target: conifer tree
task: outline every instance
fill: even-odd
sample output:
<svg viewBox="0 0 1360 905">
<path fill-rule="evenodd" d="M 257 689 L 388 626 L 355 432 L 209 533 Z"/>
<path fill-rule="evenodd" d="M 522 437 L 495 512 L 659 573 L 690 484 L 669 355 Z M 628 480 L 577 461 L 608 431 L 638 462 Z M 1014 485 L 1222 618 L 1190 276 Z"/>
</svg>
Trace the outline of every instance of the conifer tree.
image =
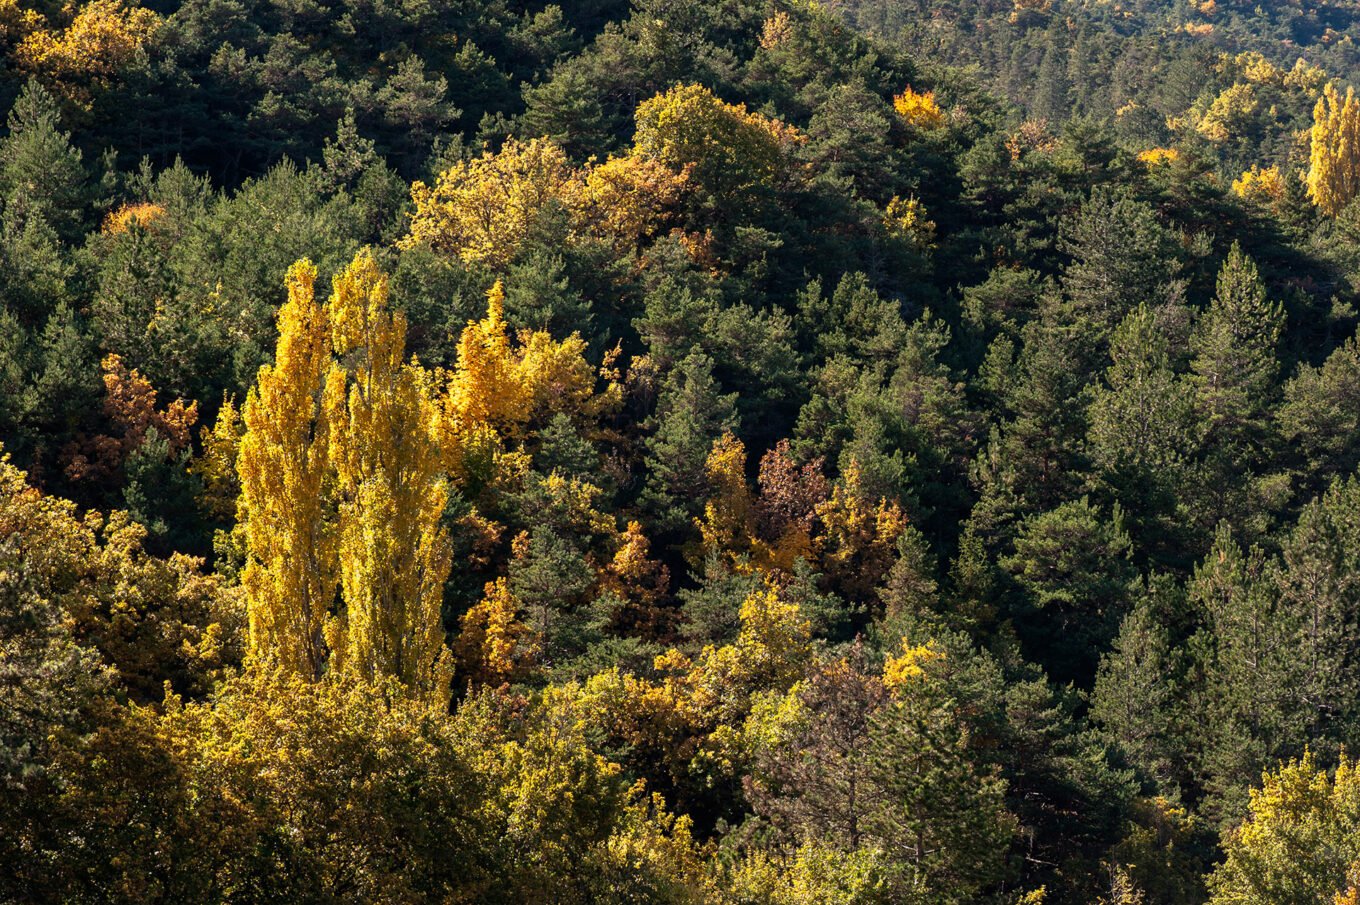
<svg viewBox="0 0 1360 905">
<path fill-rule="evenodd" d="M 1245 553 L 1224 524 L 1220 526 L 1213 547 L 1188 586 L 1189 598 L 1205 620 L 1205 631 L 1196 647 L 1203 687 L 1191 719 L 1206 728 L 1195 756 L 1196 773 L 1208 796 L 1204 812 L 1223 821 L 1240 816 L 1245 806 L 1248 788 L 1274 759 L 1301 741 L 1303 728 L 1291 699 L 1299 685 L 1299 665 L 1295 643 L 1297 629 L 1268 582 L 1265 557 L 1257 547 Z"/>
<path fill-rule="evenodd" d="M 1261 474 L 1275 446 L 1269 413 L 1276 395 L 1279 366 L 1275 350 L 1286 319 L 1281 305 L 1268 300 L 1254 263 L 1235 244 L 1218 275 L 1216 296 L 1195 327 L 1191 340 L 1191 379 L 1196 389 L 1196 411 L 1200 418 L 1204 454 L 1197 483 L 1188 502 L 1194 518 L 1206 532 L 1220 519 L 1228 518 L 1243 529 L 1258 530 L 1269 511 L 1251 498 L 1254 489 L 1252 476 Z"/>
<path fill-rule="evenodd" d="M 1275 352 L 1284 323 L 1284 312 L 1280 304 L 1268 300 L 1255 263 L 1235 243 L 1219 273 L 1215 298 L 1197 325 L 1191 340 L 1198 412 L 1206 423 L 1211 442 L 1247 441 L 1251 437 L 1259 437 L 1279 367 Z"/>
<path fill-rule="evenodd" d="M 722 394 L 713 376 L 713 361 L 697 350 L 680 362 L 667 378 L 661 392 L 654 421 L 657 431 L 647 440 L 649 477 L 643 500 L 656 514 L 662 525 L 672 530 L 686 526 L 708 494 L 707 459 L 714 442 L 737 425 L 734 407 L 735 394 Z"/>
</svg>

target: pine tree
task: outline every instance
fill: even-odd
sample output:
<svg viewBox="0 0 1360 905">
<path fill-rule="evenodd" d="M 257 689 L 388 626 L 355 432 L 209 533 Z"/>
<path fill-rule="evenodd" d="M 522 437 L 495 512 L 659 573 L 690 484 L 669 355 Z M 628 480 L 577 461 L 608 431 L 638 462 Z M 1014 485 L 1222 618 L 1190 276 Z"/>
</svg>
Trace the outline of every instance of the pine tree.
<svg viewBox="0 0 1360 905">
<path fill-rule="evenodd" d="M 1172 796 L 1188 777 L 1185 770 L 1186 757 L 1178 720 L 1185 662 L 1172 640 L 1171 631 L 1179 610 L 1184 610 L 1184 593 L 1169 576 L 1157 576 L 1152 579 L 1122 624 L 1112 649 L 1102 658 L 1092 696 L 1091 717 L 1143 776 L 1154 782 L 1159 794 Z"/>
<path fill-rule="evenodd" d="M 1191 340 L 1194 356 L 1191 364 L 1197 389 L 1197 409 L 1206 423 L 1210 443 L 1245 442 L 1264 433 L 1263 428 L 1279 367 L 1275 354 L 1285 317 L 1282 306 L 1268 300 L 1255 264 L 1235 243 L 1219 273 L 1215 298 L 1197 325 Z"/>
<path fill-rule="evenodd" d="M 1179 512 L 1180 498 L 1189 476 L 1189 460 L 1196 449 L 1199 430 L 1194 411 L 1194 388 L 1173 372 L 1166 332 L 1155 312 L 1142 304 L 1117 327 L 1110 344 L 1111 365 L 1106 370 L 1103 384 L 1092 392 L 1087 442 L 1091 458 L 1130 516 L 1130 529 L 1141 548 L 1154 551 L 1174 561 L 1185 559 L 1176 547 L 1185 542 Z"/>
<path fill-rule="evenodd" d="M 3 200 L 5 223 L 21 226 L 34 220 L 43 222 L 55 231 L 59 239 L 74 240 L 83 215 L 86 197 L 85 176 L 81 153 L 72 146 L 69 133 L 60 131 L 60 109 L 56 99 L 37 81 L 29 81 L 8 116 L 9 135 L 0 143 L 0 196 Z"/>
<path fill-rule="evenodd" d="M 1246 553 L 1233 539 L 1226 525 L 1221 525 L 1207 559 L 1195 572 L 1188 588 L 1190 603 L 1201 613 L 1206 626 L 1195 648 L 1203 685 L 1188 719 L 1205 728 L 1194 757 L 1197 776 L 1208 796 L 1203 811 L 1221 821 L 1236 818 L 1244 811 L 1248 788 L 1271 762 L 1303 741 L 1303 726 L 1297 706 L 1291 701 L 1300 685 L 1300 665 L 1296 651 L 1297 627 L 1268 582 L 1265 557 L 1257 547 Z"/>
<path fill-rule="evenodd" d="M 655 515 L 660 525 L 672 531 L 686 527 L 709 492 L 706 464 L 712 445 L 723 433 L 736 427 L 734 404 L 737 394 L 721 394 L 712 373 L 713 361 L 707 355 L 696 351 L 677 364 L 663 385 L 654 418 L 655 433 L 646 440 L 649 475 L 642 501 Z"/>
<path fill-rule="evenodd" d="M 1031 644 L 1051 676 L 1060 681 L 1075 680 L 1085 686 L 1093 679 L 1099 654 L 1113 638 L 1125 613 L 1130 583 L 1137 574 L 1130 561 L 1131 547 L 1118 504 L 1108 516 L 1085 497 L 1024 520 L 1015 542 L 1015 552 L 1002 560 L 1002 565 L 1015 577 L 1036 610 L 1021 622 L 1022 639 Z"/>
<path fill-rule="evenodd" d="M 1360 464 L 1360 337 L 1353 336 L 1330 354 L 1320 367 L 1301 366 L 1298 373 L 1284 385 L 1284 399 L 1276 414 L 1283 438 L 1303 455 L 1300 472 L 1317 487 L 1335 476 L 1353 473 Z"/>
<path fill-rule="evenodd" d="M 1196 409 L 1203 433 L 1203 457 L 1197 483 L 1188 502 L 1195 519 L 1206 530 L 1224 517 L 1245 529 L 1259 530 L 1265 507 L 1250 498 L 1254 486 L 1250 476 L 1261 472 L 1275 450 L 1270 411 L 1277 392 L 1276 381 L 1279 369 L 1275 350 L 1286 319 L 1281 305 L 1268 300 L 1254 263 L 1235 245 L 1220 271 L 1215 299 L 1200 318 L 1191 337 L 1191 379 L 1196 389 Z"/>
<path fill-rule="evenodd" d="M 1168 285 L 1179 269 L 1178 246 L 1173 235 L 1159 221 L 1154 210 L 1143 202 L 1108 192 L 1096 192 L 1077 215 L 1063 225 L 1060 247 L 1074 259 L 1063 273 L 1062 288 L 1066 298 L 1063 313 L 1068 322 L 1078 326 L 1082 342 L 1102 343 L 1123 318 L 1139 304 L 1165 299 Z"/>
<path fill-rule="evenodd" d="M 1333 744 L 1349 745 L 1360 727 L 1360 529 L 1355 513 L 1360 512 L 1360 484 L 1353 478 L 1335 484 L 1326 494 L 1305 506 L 1297 523 L 1281 543 L 1281 559 L 1273 577 L 1282 609 L 1298 634 L 1292 646 L 1299 679 L 1290 689 L 1308 720 L 1307 733 L 1318 751 L 1328 751 Z"/>
</svg>

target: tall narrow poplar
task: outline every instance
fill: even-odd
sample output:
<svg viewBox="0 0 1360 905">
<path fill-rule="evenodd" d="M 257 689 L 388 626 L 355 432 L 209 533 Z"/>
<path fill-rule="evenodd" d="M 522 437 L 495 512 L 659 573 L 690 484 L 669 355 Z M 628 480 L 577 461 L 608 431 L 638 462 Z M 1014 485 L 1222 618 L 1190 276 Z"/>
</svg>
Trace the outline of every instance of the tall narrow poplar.
<svg viewBox="0 0 1360 905">
<path fill-rule="evenodd" d="M 239 514 L 245 535 L 247 559 L 242 579 L 247 595 L 250 658 L 314 680 L 324 671 L 327 655 L 323 629 L 335 597 L 338 578 L 337 548 L 327 503 L 329 426 L 319 393 L 330 359 L 325 312 L 314 299 L 315 267 L 306 260 L 297 262 L 287 273 L 288 300 L 279 312 L 279 337 L 274 364 L 260 368 L 256 386 L 249 393 L 242 415 L 246 430 L 241 442 L 238 465 L 241 488 Z"/>
<path fill-rule="evenodd" d="M 419 695 L 447 703 L 453 660 L 445 645 L 441 617 L 442 588 L 451 568 L 451 544 L 440 522 L 449 495 L 431 430 L 434 406 L 424 392 L 417 365 L 405 363 L 406 318 L 388 307 L 388 284 L 370 251 L 364 250 L 336 280 L 329 306 L 332 346 L 336 357 L 326 381 L 323 410 L 333 433 L 328 455 L 335 472 L 338 503 L 338 543 L 344 607 L 330 634 L 334 667 L 369 681 L 391 676 Z"/>
</svg>

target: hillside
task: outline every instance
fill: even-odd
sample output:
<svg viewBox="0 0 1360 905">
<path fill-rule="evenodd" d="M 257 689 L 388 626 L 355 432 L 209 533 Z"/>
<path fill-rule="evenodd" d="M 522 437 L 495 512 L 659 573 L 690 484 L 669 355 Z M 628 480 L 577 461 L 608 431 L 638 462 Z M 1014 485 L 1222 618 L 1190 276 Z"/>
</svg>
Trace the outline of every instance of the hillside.
<svg viewBox="0 0 1360 905">
<path fill-rule="evenodd" d="M 598 0 L 576 3 L 326 0 L 95 1 L 60 6 L 7 0 L 0 21 L 0 470 L 0 903 L 1012 903 L 1016 905 L 1346 905 L 1360 895 L 1360 632 L 1360 150 L 1352 7 L 1137 4 Z"/>
</svg>

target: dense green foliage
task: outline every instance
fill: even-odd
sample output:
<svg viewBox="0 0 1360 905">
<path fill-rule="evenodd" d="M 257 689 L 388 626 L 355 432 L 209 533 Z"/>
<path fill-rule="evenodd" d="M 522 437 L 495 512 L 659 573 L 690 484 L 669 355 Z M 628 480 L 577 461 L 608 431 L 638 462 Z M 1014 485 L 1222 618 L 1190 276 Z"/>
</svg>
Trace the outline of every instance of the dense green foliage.
<svg viewBox="0 0 1360 905">
<path fill-rule="evenodd" d="M 1360 748 L 1360 210 L 1347 111 L 1326 86 L 1360 77 L 1354 9 L 1339 5 L 855 2 L 839 12 L 785 0 L 369 3 L 193 0 L 137 8 L 112 0 L 58 7 L 0 1 L 0 99 L 9 104 L 0 164 L 0 902 L 333 902 L 1094 903 L 1360 903 L 1360 815 L 1353 753 Z"/>
</svg>

